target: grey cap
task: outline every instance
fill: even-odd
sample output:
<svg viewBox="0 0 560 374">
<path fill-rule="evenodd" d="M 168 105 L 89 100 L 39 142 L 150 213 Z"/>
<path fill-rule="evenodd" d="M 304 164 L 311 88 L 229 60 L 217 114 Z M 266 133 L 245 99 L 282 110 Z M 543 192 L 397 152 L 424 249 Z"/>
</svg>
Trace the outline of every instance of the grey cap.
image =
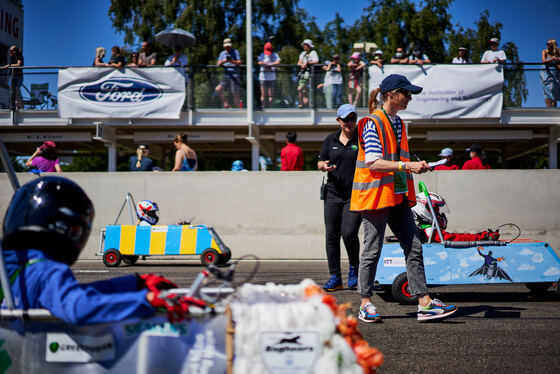
<svg viewBox="0 0 560 374">
<path fill-rule="evenodd" d="M 441 157 L 446 157 L 453 156 L 453 150 L 450 148 L 443 148 L 439 155 Z"/>
</svg>

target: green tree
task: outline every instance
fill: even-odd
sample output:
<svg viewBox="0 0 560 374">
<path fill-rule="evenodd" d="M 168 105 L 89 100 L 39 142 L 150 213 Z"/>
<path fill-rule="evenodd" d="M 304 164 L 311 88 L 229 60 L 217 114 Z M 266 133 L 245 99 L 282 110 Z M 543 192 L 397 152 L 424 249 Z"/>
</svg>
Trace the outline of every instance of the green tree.
<svg viewBox="0 0 560 374">
<path fill-rule="evenodd" d="M 112 0 L 108 13 L 114 28 L 118 31 L 124 32 L 125 36 L 125 44 L 130 45 L 137 45 L 144 41 L 154 41 L 154 37 L 156 33 L 165 29 L 171 25 L 174 25 L 180 10 L 181 0 Z M 158 55 L 159 62 L 163 63 L 166 53 L 170 53 L 170 49 L 154 44 L 154 48 Z"/>
<path fill-rule="evenodd" d="M 345 25 L 343 19 L 339 13 L 335 13 L 335 18 L 331 21 L 325 24 L 322 34 L 321 40 L 323 41 L 319 48 L 318 54 L 326 60 L 331 60 L 331 56 L 336 53 L 340 55 L 344 62 L 351 51 L 353 41 L 350 36 L 349 27 Z"/>
<path fill-rule="evenodd" d="M 450 62 L 460 46 L 468 48 L 474 63 L 479 63 L 484 52 L 489 49 L 488 42 L 491 38 L 501 38 L 501 32 L 503 25 L 499 22 L 491 23 L 489 20 L 490 15 L 487 9 L 480 14 L 480 18 L 475 23 L 475 29 L 464 29 L 460 26 L 449 35 L 449 53 L 445 61 Z M 518 65 L 519 61 L 519 56 L 518 49 L 514 42 L 509 41 L 502 44 L 502 48 L 506 54 L 508 61 L 512 63 L 504 66 L 504 107 L 510 107 L 521 106 L 522 102 L 526 100 L 528 93 L 526 78 L 522 66 Z"/>
<path fill-rule="evenodd" d="M 445 61 L 450 63 L 454 56 L 456 56 L 458 48 L 463 46 L 469 49 L 469 53 L 474 63 L 479 63 L 484 52 L 489 48 L 488 42 L 492 37 L 500 38 L 503 26 L 500 22 L 490 23 L 489 19 L 490 15 L 487 9 L 480 14 L 480 18 L 474 23 L 475 27 L 474 29 L 469 28 L 465 29 L 458 24 L 456 29 L 451 31 L 448 37 L 449 43 L 449 53 Z"/>
<path fill-rule="evenodd" d="M 243 57 L 245 49 L 245 0 L 202 0 L 198 1 L 164 0 L 112 0 L 109 13 L 114 29 L 125 33 L 125 44 L 136 45 L 145 40 L 153 41 L 156 34 L 169 27 L 176 27 L 184 29 L 196 36 L 198 45 L 205 48 L 192 48 L 188 51 L 189 59 L 192 65 L 201 65 L 214 64 L 222 48 L 223 38 L 230 37 L 234 44 L 234 48 L 238 49 Z M 299 8 L 299 0 L 254 0 L 252 7 L 253 36 L 262 41 L 273 35 L 277 50 L 289 45 L 299 46 L 305 35 L 320 35 L 320 31 L 315 22 L 304 9 Z M 163 59 L 172 50 L 155 44 L 156 52 L 164 52 L 159 59 Z"/>
<path fill-rule="evenodd" d="M 298 7 L 299 3 L 299 0 L 277 0 L 275 8 L 275 21 L 276 25 L 274 33 L 274 39 L 278 50 L 287 46 L 291 46 L 299 48 L 300 43 L 304 40 L 307 34 L 307 30 L 305 26 L 305 21 L 308 16 L 306 11 Z M 297 56 L 295 61 L 291 61 L 285 60 L 284 63 L 297 63 Z"/>
<path fill-rule="evenodd" d="M 410 22 L 409 32 L 413 43 L 421 46 L 423 50 L 432 61 L 442 62 L 447 54 L 445 47 L 446 38 L 452 28 L 450 21 L 451 16 L 447 12 L 449 6 L 452 0 L 427 0 L 423 8 L 415 13 Z"/>
<path fill-rule="evenodd" d="M 374 41 L 387 56 L 391 56 L 397 48 L 401 47 L 411 52 L 412 46 L 419 45 L 433 62 L 442 62 L 446 55 L 445 45 L 446 37 L 452 29 L 448 12 L 449 5 L 452 0 L 427 0 L 416 5 L 412 0 L 382 0 L 378 1 L 372 0 L 370 4 L 364 11 L 363 15 L 348 33 L 354 41 Z"/>
</svg>

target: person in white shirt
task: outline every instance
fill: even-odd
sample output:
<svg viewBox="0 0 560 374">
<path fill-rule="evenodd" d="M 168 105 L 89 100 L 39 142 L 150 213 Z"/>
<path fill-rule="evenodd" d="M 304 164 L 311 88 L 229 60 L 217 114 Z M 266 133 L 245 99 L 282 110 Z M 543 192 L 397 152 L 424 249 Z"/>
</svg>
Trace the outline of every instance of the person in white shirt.
<svg viewBox="0 0 560 374">
<path fill-rule="evenodd" d="M 342 102 L 343 96 L 342 98 L 343 86 L 342 67 L 340 63 L 340 57 L 337 53 L 332 56 L 333 61 L 326 61 L 322 69 L 326 71 L 323 87 L 327 109 L 331 109 L 335 106 L 339 106 Z"/>
<path fill-rule="evenodd" d="M 276 79 L 276 68 L 273 66 L 280 64 L 281 59 L 273 50 L 273 45 L 268 41 L 264 46 L 264 50 L 258 58 L 258 65 L 261 66 L 259 75 L 259 79 L 261 92 L 261 102 L 263 107 L 271 107 L 274 99 L 274 94 Z"/>
<path fill-rule="evenodd" d="M 452 63 L 455 64 L 472 64 L 472 61 L 468 53 L 468 49 L 464 47 L 459 47 L 458 50 L 458 56 L 453 58 Z"/>
<path fill-rule="evenodd" d="M 319 64 L 319 58 L 317 53 L 314 49 L 313 42 L 309 39 L 305 39 L 302 43 L 302 47 L 304 50 L 300 55 L 298 59 L 298 66 L 300 67 L 300 71 L 298 75 L 298 98 L 299 102 L 298 107 L 301 108 L 307 106 L 309 101 L 308 96 L 308 88 L 312 66 L 314 64 Z"/>
<path fill-rule="evenodd" d="M 490 50 L 485 51 L 481 59 L 481 63 L 505 63 L 507 58 L 505 52 L 502 50 L 498 50 L 499 39 L 493 38 L 489 40 Z"/>
</svg>

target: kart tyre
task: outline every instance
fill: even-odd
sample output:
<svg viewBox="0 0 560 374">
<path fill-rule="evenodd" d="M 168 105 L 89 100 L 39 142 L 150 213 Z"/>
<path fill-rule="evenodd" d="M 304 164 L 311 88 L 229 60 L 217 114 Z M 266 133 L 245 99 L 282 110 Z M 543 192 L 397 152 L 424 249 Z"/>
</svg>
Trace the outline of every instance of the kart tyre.
<svg viewBox="0 0 560 374">
<path fill-rule="evenodd" d="M 211 264 L 216 265 L 220 263 L 220 256 L 221 256 L 215 249 L 211 248 L 207 248 L 202 252 L 201 257 L 201 262 L 203 266 L 207 266 Z"/>
<path fill-rule="evenodd" d="M 405 271 L 396 277 L 392 284 L 391 291 L 392 295 L 395 299 L 397 301 L 403 304 L 412 304 L 417 301 L 417 297 L 411 295 L 409 289 L 407 275 Z"/>
<path fill-rule="evenodd" d="M 531 293 L 538 294 L 542 294 L 546 293 L 549 288 L 551 287 L 551 283 L 547 282 L 541 282 L 537 283 L 526 283 L 525 286 L 529 289 Z"/>
<path fill-rule="evenodd" d="M 219 264 L 224 264 L 228 263 L 228 262 L 231 258 L 231 251 L 227 251 L 229 252 L 225 252 L 219 255 Z"/>
<path fill-rule="evenodd" d="M 139 256 L 135 255 L 124 255 L 122 256 L 122 260 L 125 264 L 129 265 L 133 265 L 136 264 L 139 258 Z"/>
<path fill-rule="evenodd" d="M 122 260 L 122 256 L 118 250 L 114 249 L 110 249 L 106 251 L 105 251 L 103 255 L 103 263 L 108 267 L 115 267 L 119 266 Z"/>
</svg>

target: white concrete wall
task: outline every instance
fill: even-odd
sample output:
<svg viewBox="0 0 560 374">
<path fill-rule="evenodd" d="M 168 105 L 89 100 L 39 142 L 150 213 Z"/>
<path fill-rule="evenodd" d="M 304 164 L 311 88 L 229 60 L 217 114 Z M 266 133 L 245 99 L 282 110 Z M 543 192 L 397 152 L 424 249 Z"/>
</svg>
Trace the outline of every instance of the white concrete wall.
<svg viewBox="0 0 560 374">
<path fill-rule="evenodd" d="M 65 173 L 64 176 L 77 182 L 87 193 L 95 205 L 96 213 L 93 232 L 81 259 L 94 259 L 99 245 L 99 229 L 113 222 L 128 191 L 136 200 L 147 199 L 156 201 L 160 207 L 160 224 L 172 224 L 195 215 L 194 223 L 213 226 L 236 257 L 250 253 L 263 258 L 301 259 L 306 258 L 324 258 L 324 232 L 322 203 L 319 199 L 319 188 L 323 174 L 319 172 L 259 172 L 137 173 L 122 172 L 118 173 Z M 415 177 L 415 181 L 424 181 L 430 190 L 442 194 L 450 207 L 448 231 L 480 231 L 486 228 L 495 228 L 501 223 L 514 222 L 522 228 L 522 237 L 547 241 L 558 251 L 560 247 L 560 170 L 486 170 L 482 171 L 443 171 Z M 3 217 L 13 191 L 5 173 L 0 175 L 0 213 Z M 22 183 L 37 177 L 22 173 L 17 175 Z M 129 224 L 128 212 L 121 217 L 120 223 Z"/>
</svg>

